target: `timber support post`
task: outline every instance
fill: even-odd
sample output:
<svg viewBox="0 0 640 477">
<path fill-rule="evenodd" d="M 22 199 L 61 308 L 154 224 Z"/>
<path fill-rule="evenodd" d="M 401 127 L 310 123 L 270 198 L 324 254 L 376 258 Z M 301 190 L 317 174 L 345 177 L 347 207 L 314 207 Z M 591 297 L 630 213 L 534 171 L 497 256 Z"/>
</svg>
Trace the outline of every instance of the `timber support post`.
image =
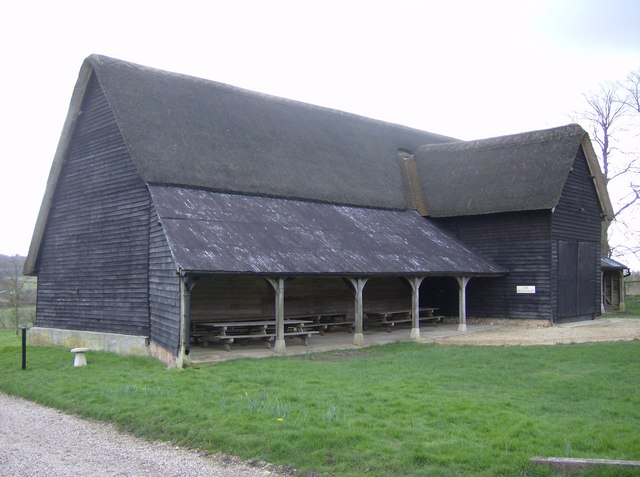
<svg viewBox="0 0 640 477">
<path fill-rule="evenodd" d="M 459 287 L 459 322 L 458 331 L 463 332 L 467 332 L 466 315 L 466 287 L 471 277 L 455 277 L 458 283 Z"/>
<path fill-rule="evenodd" d="M 364 346 L 363 321 L 363 290 L 369 278 L 347 278 L 347 279 L 354 289 L 355 297 L 355 314 L 354 335 L 353 344 L 356 346 Z"/>
<path fill-rule="evenodd" d="M 183 368 L 187 357 L 190 353 L 190 318 L 191 296 L 191 292 L 197 280 L 193 277 L 188 275 L 181 275 L 180 279 L 181 299 L 181 328 L 180 333 L 181 339 L 176 364 L 176 368 Z"/>
<path fill-rule="evenodd" d="M 278 354 L 286 354 L 286 346 L 284 336 L 284 306 L 285 284 L 284 278 L 279 277 L 277 278 L 266 278 L 266 279 L 273 289 L 275 293 L 276 328 L 276 339 L 274 347 L 274 351 Z"/>
<path fill-rule="evenodd" d="M 420 337 L 420 323 L 419 310 L 420 306 L 419 297 L 420 287 L 425 277 L 412 277 L 410 278 L 405 278 L 410 285 L 412 290 L 412 306 L 411 310 L 412 326 L 410 336 L 411 339 L 418 340 Z"/>
</svg>

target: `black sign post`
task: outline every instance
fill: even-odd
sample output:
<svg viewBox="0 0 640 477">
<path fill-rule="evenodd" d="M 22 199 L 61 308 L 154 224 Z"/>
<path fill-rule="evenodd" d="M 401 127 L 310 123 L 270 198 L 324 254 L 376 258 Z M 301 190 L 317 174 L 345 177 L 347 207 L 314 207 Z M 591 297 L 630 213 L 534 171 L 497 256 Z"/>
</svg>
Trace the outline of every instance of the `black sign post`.
<svg viewBox="0 0 640 477">
<path fill-rule="evenodd" d="M 22 328 L 22 370 L 26 370 L 26 342 L 27 330 L 26 328 Z"/>
</svg>

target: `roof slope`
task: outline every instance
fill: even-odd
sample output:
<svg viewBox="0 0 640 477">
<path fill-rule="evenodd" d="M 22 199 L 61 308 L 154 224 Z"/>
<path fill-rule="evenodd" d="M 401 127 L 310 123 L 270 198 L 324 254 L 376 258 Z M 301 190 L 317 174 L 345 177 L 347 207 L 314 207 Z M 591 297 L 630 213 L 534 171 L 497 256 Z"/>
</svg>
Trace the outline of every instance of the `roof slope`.
<svg viewBox="0 0 640 477">
<path fill-rule="evenodd" d="M 150 68 L 94 54 L 86 60 L 83 67 L 93 69 L 114 113 L 134 163 L 147 183 L 181 185 L 223 191 L 308 199 L 348 204 L 402 209 L 406 206 L 401 175 L 396 158 L 399 147 L 415 151 L 422 144 L 450 142 L 451 138 L 341 112 L 245 90 L 219 83 Z"/>
<path fill-rule="evenodd" d="M 629 269 L 629 267 L 611 258 L 607 257 L 602 257 L 601 260 L 601 269 L 614 270 L 622 270 Z"/>
<path fill-rule="evenodd" d="M 220 273 L 253 273 L 275 275 L 323 274 L 345 276 L 399 275 L 499 275 L 507 271 L 478 255 L 414 211 L 399 211 L 334 205 L 322 203 L 219 193 L 212 191 L 150 185 L 151 195 L 175 261 L 181 270 Z"/>
<path fill-rule="evenodd" d="M 587 133 L 578 125 L 572 124 L 566 126 L 482 140 L 422 146 L 416 154 L 416 161 L 426 201 L 428 215 L 435 217 L 470 215 L 515 211 L 551 209 L 556 206 L 578 150 L 582 146 L 598 193 L 603 211 L 612 217 L 612 210 L 600 168 Z"/>
</svg>

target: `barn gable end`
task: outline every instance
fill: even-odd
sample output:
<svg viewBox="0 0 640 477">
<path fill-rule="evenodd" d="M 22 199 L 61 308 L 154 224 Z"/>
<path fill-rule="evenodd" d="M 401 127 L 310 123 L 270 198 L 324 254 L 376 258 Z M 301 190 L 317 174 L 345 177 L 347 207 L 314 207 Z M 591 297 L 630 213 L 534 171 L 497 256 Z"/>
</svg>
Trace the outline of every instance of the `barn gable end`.
<svg viewBox="0 0 640 477">
<path fill-rule="evenodd" d="M 425 190 L 428 213 L 463 241 L 508 270 L 510 274 L 497 280 L 475 279 L 468 286 L 469 314 L 480 317 L 503 317 L 557 320 L 594 318 L 599 312 L 599 243 L 602 218 L 612 217 L 611 206 L 591 144 L 584 130 L 578 124 L 483 140 L 420 147 L 417 158 Z M 450 190 L 453 197 L 449 201 L 446 193 Z"/>
<path fill-rule="evenodd" d="M 148 269 L 149 251 L 149 214 L 150 200 L 148 191 L 132 162 L 116 122 L 97 79 L 93 75 L 86 85 L 80 110 L 65 152 L 48 209 L 46 227 L 42 228 L 42 240 L 34 267 L 38 275 L 37 325 L 45 327 L 148 336 L 149 331 Z"/>
<path fill-rule="evenodd" d="M 591 171 L 583 147 L 579 148 L 563 188 L 561 197 L 553 211 L 551 224 L 552 254 L 552 275 L 556 281 L 553 285 L 555 310 L 554 315 L 557 320 L 583 318 L 592 318 L 600 313 L 600 258 L 601 222 L 604 212 L 601 207 Z"/>
</svg>

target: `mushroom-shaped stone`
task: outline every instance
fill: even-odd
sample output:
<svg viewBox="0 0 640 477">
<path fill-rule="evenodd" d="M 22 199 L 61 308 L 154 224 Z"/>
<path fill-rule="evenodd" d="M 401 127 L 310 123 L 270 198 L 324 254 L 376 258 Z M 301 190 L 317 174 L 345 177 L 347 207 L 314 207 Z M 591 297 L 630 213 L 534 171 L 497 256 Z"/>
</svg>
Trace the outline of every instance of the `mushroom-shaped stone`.
<svg viewBox="0 0 640 477">
<path fill-rule="evenodd" d="M 88 365 L 87 364 L 85 353 L 89 351 L 89 348 L 81 347 L 77 347 L 79 348 L 75 348 L 71 349 L 71 352 L 75 354 L 74 363 L 74 367 L 84 366 Z"/>
</svg>

